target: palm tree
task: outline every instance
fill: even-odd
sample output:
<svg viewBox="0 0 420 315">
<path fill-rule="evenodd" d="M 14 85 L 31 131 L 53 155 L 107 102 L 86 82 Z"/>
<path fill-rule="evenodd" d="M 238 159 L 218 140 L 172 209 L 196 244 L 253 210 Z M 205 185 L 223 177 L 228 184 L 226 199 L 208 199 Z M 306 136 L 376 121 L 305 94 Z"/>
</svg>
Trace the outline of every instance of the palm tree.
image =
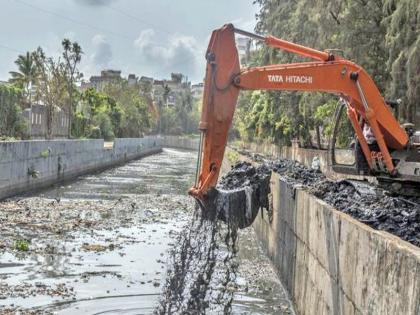
<svg viewBox="0 0 420 315">
<path fill-rule="evenodd" d="M 37 79 L 38 71 L 37 65 L 35 61 L 35 57 L 33 52 L 28 52 L 24 55 L 19 55 L 15 63 L 18 67 L 18 71 L 11 71 L 10 73 L 12 77 L 10 80 L 10 82 L 23 89 L 26 97 L 30 103 L 32 85 L 34 85 Z"/>
<path fill-rule="evenodd" d="M 29 125 L 29 136 L 31 136 L 32 126 L 32 104 L 31 100 L 32 92 L 32 87 L 35 83 L 37 79 L 38 75 L 38 69 L 37 64 L 35 58 L 35 52 L 28 52 L 24 55 L 19 55 L 15 63 L 18 67 L 18 71 L 11 71 L 10 73 L 12 77 L 9 81 L 19 87 L 23 89 L 26 100 L 30 107 L 29 118 L 28 127 Z"/>
</svg>

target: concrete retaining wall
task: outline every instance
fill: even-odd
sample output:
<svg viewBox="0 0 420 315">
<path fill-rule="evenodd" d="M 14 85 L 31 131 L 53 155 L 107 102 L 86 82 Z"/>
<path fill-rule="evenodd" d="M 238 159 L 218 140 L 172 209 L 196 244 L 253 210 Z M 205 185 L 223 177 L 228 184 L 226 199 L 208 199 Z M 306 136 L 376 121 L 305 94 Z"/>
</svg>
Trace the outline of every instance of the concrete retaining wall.
<svg viewBox="0 0 420 315">
<path fill-rule="evenodd" d="M 182 149 L 190 150 L 194 150 L 198 151 L 199 145 L 199 138 L 194 138 L 178 136 L 163 136 L 160 138 L 163 146 L 166 147 Z"/>
<path fill-rule="evenodd" d="M 377 231 L 339 211 L 302 189 L 295 189 L 281 179 L 278 174 L 273 173 L 271 178 L 272 206 L 270 215 L 267 211 L 260 211 L 253 225 L 254 230 L 265 252 L 270 259 L 288 293 L 294 303 L 296 312 L 301 315 L 314 314 L 407 314 L 420 315 L 420 249 L 386 232 Z M 231 163 L 225 155 L 221 171 L 229 171 Z M 247 160 L 245 156 L 239 156 L 240 160 Z"/>
<path fill-rule="evenodd" d="M 259 214 L 253 226 L 264 249 L 274 265 L 282 281 L 289 293 L 299 314 L 420 314 L 420 249 L 388 233 L 377 231 L 332 208 L 306 191 L 299 189 L 295 190 L 273 173 L 271 187 L 273 195 L 273 213 L 271 221 L 266 211 Z"/>
<path fill-rule="evenodd" d="M 96 171 L 135 159 L 150 154 L 160 152 L 162 148 L 160 139 L 152 137 L 130 139 L 115 139 L 113 149 L 104 149 L 104 140 L 52 140 L 48 141 L 40 140 L 12 142 L 0 142 L 0 199 L 34 189 L 38 189 L 62 181 L 67 180 L 86 173 Z"/>
</svg>

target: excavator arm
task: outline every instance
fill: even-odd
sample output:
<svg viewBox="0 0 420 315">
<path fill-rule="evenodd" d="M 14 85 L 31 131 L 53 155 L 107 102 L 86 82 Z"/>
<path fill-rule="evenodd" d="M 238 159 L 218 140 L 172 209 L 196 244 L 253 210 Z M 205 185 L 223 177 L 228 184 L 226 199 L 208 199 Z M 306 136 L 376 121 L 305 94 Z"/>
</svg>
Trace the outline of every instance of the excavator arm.
<svg viewBox="0 0 420 315">
<path fill-rule="evenodd" d="M 359 122 L 359 116 L 363 117 L 370 125 L 380 149 L 380 156 L 389 174 L 394 176 L 397 172 L 389 151 L 390 149 L 403 150 L 408 144 L 409 138 L 386 104 L 377 87 L 369 75 L 357 64 L 327 52 L 320 51 L 285 41 L 272 36 L 264 37 L 234 28 L 233 24 L 228 24 L 213 32 L 210 41 L 206 54 L 207 63 L 204 89 L 202 113 L 199 128 L 202 133 L 196 182 L 189 193 L 199 199 L 203 199 L 210 188 L 215 187 L 217 182 L 227 142 L 228 132 L 232 122 L 238 96 L 240 90 L 274 90 L 326 92 L 340 96 L 347 104 L 347 113 L 368 163 L 372 167 L 373 160 L 371 152 L 362 132 Z M 239 58 L 235 43 L 235 33 L 251 37 L 263 42 L 269 46 L 313 59 L 315 61 L 287 64 L 270 65 L 240 69 Z"/>
</svg>

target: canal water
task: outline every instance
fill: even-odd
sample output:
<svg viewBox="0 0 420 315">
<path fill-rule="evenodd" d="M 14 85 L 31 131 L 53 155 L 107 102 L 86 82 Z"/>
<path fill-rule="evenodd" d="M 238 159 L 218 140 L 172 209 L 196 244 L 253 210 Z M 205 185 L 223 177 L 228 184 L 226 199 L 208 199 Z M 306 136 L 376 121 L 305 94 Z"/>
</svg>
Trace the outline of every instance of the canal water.
<svg viewBox="0 0 420 315">
<path fill-rule="evenodd" d="M 182 229 L 187 228 L 193 209 L 193 202 L 185 193 L 195 178 L 196 152 L 166 149 L 160 154 L 150 156 L 98 174 L 86 176 L 66 185 L 54 187 L 32 196 L 21 196 L 0 203 L 0 313 L 39 314 L 152 314 L 158 302 L 165 275 L 168 251 L 173 246 L 177 246 L 176 237 Z M 233 305 L 233 314 L 294 314 L 289 301 L 269 262 L 260 249 L 251 228 L 239 232 L 239 273 L 236 283 L 237 288 Z"/>
</svg>

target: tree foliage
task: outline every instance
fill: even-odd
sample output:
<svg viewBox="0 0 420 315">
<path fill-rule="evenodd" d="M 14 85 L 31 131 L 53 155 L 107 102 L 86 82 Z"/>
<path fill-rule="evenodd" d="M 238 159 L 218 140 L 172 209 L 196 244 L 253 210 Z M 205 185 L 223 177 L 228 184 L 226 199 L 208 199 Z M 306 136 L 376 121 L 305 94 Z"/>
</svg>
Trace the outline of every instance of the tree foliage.
<svg viewBox="0 0 420 315">
<path fill-rule="evenodd" d="M 254 0 L 261 7 L 257 17 L 256 33 L 267 34 L 318 49 L 341 48 L 345 57 L 363 66 L 372 77 L 385 97 L 402 100 L 399 117 L 402 122 L 408 121 L 415 122 L 416 106 L 420 106 L 420 2 L 415 0 Z M 239 102 L 239 118 L 235 125 L 243 139 L 272 141 L 285 144 L 293 137 L 298 137 L 304 145 L 311 146 L 310 131 L 317 128 L 326 136 L 331 132 L 331 120 L 324 115 L 333 113 L 337 98 L 330 95 L 317 93 L 275 92 L 246 92 L 241 95 Z M 304 61 L 304 58 L 261 45 L 253 52 L 249 61 L 250 66 Z"/>
<path fill-rule="evenodd" d="M 187 134 L 196 133 L 199 119 L 199 108 L 201 108 L 201 100 L 195 100 L 192 95 L 190 89 L 186 88 L 178 93 L 176 99 L 174 106 L 160 106 L 160 115 L 158 125 L 159 132 L 166 134 Z"/>
<path fill-rule="evenodd" d="M 35 86 L 36 93 L 33 97 L 37 103 L 45 106 L 46 114 L 47 138 L 52 138 L 54 117 L 59 110 L 68 113 L 69 123 L 69 136 L 111 139 L 115 137 L 140 137 L 149 132 L 180 133 L 189 133 L 196 132 L 198 123 L 198 104 L 194 101 L 188 84 L 182 82 L 184 76 L 180 74 L 172 74 L 172 80 L 182 87 L 178 91 L 172 91 L 166 83 L 163 92 L 163 99 L 164 103 L 154 104 L 152 96 L 153 92 L 153 81 L 148 80 L 129 85 L 126 79 L 117 80 L 105 86 L 99 91 L 92 88 L 82 91 L 78 89 L 77 82 L 84 76 L 78 69 L 83 53 L 82 49 L 78 43 L 65 39 L 62 42 L 63 51 L 61 56 L 54 58 L 46 55 L 44 51 L 40 46 L 35 52 L 28 52 L 24 55 L 19 55 L 15 63 L 18 69 L 10 72 L 11 76 L 10 82 L 13 86 L 2 87 L 0 108 L 1 120 L 0 130 L 2 135 L 24 133 L 24 120 L 20 119 L 22 108 L 27 107 L 31 99 L 32 86 Z M 167 107 L 169 97 L 175 95 L 176 103 L 173 107 Z"/>
<path fill-rule="evenodd" d="M 65 74 L 67 89 L 68 96 L 68 101 L 67 110 L 69 118 L 69 129 L 68 133 L 71 138 L 74 107 L 75 83 L 83 77 L 82 73 L 77 68 L 81 61 L 82 56 L 83 52 L 81 46 L 76 42 L 72 42 L 68 39 L 64 38 L 62 42 L 64 63 Z"/>
<path fill-rule="evenodd" d="M 15 62 L 15 63 L 19 71 L 10 71 L 11 78 L 9 81 L 17 87 L 23 90 L 28 102 L 30 102 L 31 96 L 31 89 L 34 84 L 36 84 L 38 76 L 38 72 L 37 65 L 35 59 L 35 52 L 28 52 L 24 55 L 19 55 Z"/>
<path fill-rule="evenodd" d="M 21 114 L 21 106 L 23 99 L 23 91 L 22 89 L 7 85 L 0 85 L 0 135 L 10 137 L 16 137 L 23 138 L 26 134 L 26 125 L 24 120 Z"/>
<path fill-rule="evenodd" d="M 34 54 L 38 73 L 37 90 L 37 98 L 46 106 L 47 118 L 47 133 L 46 137 L 51 140 L 52 136 L 53 121 L 55 112 L 60 108 L 64 108 L 68 99 L 68 95 L 66 87 L 66 72 L 65 65 L 59 60 L 55 60 L 51 57 L 47 56 L 41 47 L 39 47 Z"/>
<path fill-rule="evenodd" d="M 77 107 L 74 123 L 74 135 L 78 137 L 103 138 L 107 140 L 111 140 L 115 137 L 140 137 L 150 130 L 152 123 L 148 105 L 146 99 L 140 96 L 137 87 L 128 86 L 127 81 L 122 81 L 121 84 L 114 84 L 106 86 L 103 92 L 98 92 L 93 88 L 89 88 L 81 94 L 78 109 Z"/>
</svg>

